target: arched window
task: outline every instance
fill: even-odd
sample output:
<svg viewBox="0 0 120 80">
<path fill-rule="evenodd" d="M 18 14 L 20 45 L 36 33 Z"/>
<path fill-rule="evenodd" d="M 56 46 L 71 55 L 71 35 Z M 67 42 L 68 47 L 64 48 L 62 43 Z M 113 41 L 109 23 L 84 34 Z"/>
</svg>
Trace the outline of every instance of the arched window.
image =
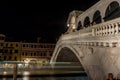
<svg viewBox="0 0 120 80">
<path fill-rule="evenodd" d="M 88 16 L 84 19 L 84 27 L 86 27 L 90 26 L 90 20 Z"/>
<path fill-rule="evenodd" d="M 11 58 L 13 57 L 9 56 L 9 60 L 13 59 Z"/>
<path fill-rule="evenodd" d="M 102 22 L 101 18 L 100 11 L 97 10 L 94 14 L 93 17 L 93 22 L 95 22 L 97 24 Z"/>
<path fill-rule="evenodd" d="M 120 7 L 118 2 L 116 1 L 112 1 L 114 2 L 110 3 L 110 6 L 109 4 L 106 10 L 104 20 L 106 21 L 114 19 L 118 17 L 120 17 Z"/>
<path fill-rule="evenodd" d="M 4 56 L 4 60 L 8 59 L 6 58 L 8 57 Z"/>
<path fill-rule="evenodd" d="M 15 55 L 14 60 L 17 60 L 17 57 Z"/>
<path fill-rule="evenodd" d="M 82 29 L 82 26 L 81 21 L 79 21 L 77 29 L 78 30 Z"/>
</svg>

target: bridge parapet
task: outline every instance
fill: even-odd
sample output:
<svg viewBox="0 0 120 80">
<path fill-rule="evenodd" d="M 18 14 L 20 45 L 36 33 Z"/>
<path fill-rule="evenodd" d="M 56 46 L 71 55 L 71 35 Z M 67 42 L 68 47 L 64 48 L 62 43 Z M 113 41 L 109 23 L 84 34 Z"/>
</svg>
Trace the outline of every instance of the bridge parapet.
<svg viewBox="0 0 120 80">
<path fill-rule="evenodd" d="M 112 47 L 119 47 L 120 45 L 120 18 L 118 18 L 113 20 L 112 20 L 99 24 L 94 25 L 87 28 L 81 29 L 81 30 L 69 33 L 63 34 L 60 38 L 58 42 L 59 44 L 62 40 L 62 44 L 64 41 L 67 43 L 72 41 L 72 43 L 75 42 L 73 43 L 77 42 L 77 44 L 85 45 L 90 46 L 97 46 Z"/>
</svg>

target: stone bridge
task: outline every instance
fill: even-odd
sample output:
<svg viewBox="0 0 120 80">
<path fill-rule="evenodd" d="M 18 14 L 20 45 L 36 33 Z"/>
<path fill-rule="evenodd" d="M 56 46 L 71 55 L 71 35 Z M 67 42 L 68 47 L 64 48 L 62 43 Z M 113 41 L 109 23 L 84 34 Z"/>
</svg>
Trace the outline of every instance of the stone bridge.
<svg viewBox="0 0 120 80">
<path fill-rule="evenodd" d="M 51 62 L 79 62 L 80 65 L 82 65 L 88 76 L 90 80 L 105 80 L 107 77 L 108 73 L 113 73 L 115 77 L 120 77 L 119 74 L 120 76 L 120 18 L 119 18 L 106 22 L 81 30 L 69 33 L 63 34 L 60 38 L 56 45 L 53 55 L 51 59 Z M 55 66 L 53 63 L 52 66 Z"/>
<path fill-rule="evenodd" d="M 67 23 L 69 28 L 68 29 L 66 32 L 67 33 L 62 34 L 57 43 L 52 57 L 50 62 L 52 67 L 54 68 L 56 62 L 79 62 L 79 66 L 80 65 L 83 67 L 89 78 L 89 80 L 106 80 L 108 76 L 109 72 L 113 74 L 115 78 L 120 79 L 120 17 L 120 0 L 100 0 L 100 1 L 84 12 L 75 10 L 70 13 L 68 19 Z M 95 24 L 92 23 L 95 22 Z M 52 64 L 53 63 L 54 61 L 54 64 Z"/>
</svg>

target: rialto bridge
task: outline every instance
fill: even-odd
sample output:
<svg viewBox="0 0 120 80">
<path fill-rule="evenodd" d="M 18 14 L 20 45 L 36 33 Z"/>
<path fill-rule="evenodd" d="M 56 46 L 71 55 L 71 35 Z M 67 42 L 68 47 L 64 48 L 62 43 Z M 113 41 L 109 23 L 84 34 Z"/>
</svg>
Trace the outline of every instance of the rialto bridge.
<svg viewBox="0 0 120 80">
<path fill-rule="evenodd" d="M 68 19 L 67 23 L 68 25 L 68 29 L 65 33 L 61 35 L 57 43 L 52 57 L 50 62 L 53 63 L 53 62 L 55 63 L 50 65 L 53 67 L 54 67 L 56 62 L 79 62 L 79 64 L 83 67 L 89 78 L 89 80 L 106 80 L 108 76 L 109 73 L 111 73 L 115 76 L 113 77 L 120 79 L 120 17 L 119 19 L 120 13 L 120 0 L 100 0 L 100 1 L 87 10 L 83 12 L 81 11 L 77 11 L 75 10 L 70 13 Z"/>
</svg>

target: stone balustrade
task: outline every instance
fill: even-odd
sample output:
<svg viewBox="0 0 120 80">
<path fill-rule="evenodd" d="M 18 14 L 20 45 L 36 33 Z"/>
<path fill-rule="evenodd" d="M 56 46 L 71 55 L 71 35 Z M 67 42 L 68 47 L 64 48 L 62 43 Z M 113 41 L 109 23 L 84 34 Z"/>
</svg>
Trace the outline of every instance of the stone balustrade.
<svg viewBox="0 0 120 80">
<path fill-rule="evenodd" d="M 112 47 L 119 47 L 120 45 L 120 18 L 119 18 L 109 21 L 99 24 L 94 25 L 87 28 L 85 28 L 81 30 L 73 32 L 63 34 L 60 38 L 58 42 L 59 44 L 62 40 L 62 42 L 65 41 L 67 43 L 73 43 L 73 42 L 81 45 L 92 46 L 97 46 Z"/>
</svg>

